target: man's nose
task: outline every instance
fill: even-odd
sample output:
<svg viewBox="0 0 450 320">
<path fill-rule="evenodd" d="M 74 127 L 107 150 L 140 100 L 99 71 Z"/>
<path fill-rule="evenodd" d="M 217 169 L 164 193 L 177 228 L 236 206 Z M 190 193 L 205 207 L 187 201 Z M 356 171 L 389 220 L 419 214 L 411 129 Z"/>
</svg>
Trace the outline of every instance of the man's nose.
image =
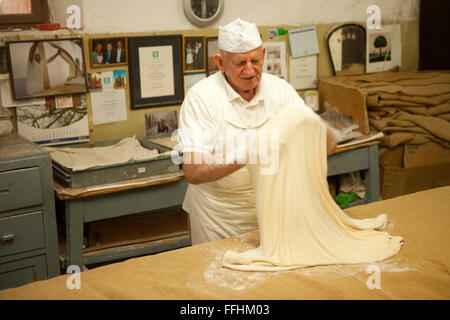
<svg viewBox="0 0 450 320">
<path fill-rule="evenodd" d="M 243 72 L 244 74 L 249 75 L 253 74 L 254 70 L 253 69 L 253 65 L 251 61 L 247 61 L 244 67 Z"/>
</svg>

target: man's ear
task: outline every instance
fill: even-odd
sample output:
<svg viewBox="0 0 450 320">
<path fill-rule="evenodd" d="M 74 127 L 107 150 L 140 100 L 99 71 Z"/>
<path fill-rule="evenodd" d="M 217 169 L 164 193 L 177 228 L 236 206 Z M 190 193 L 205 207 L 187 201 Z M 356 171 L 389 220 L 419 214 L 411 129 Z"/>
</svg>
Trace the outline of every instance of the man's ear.
<svg viewBox="0 0 450 320">
<path fill-rule="evenodd" d="M 214 59 L 217 66 L 221 72 L 224 72 L 223 59 L 223 57 L 219 54 L 215 54 Z"/>
</svg>

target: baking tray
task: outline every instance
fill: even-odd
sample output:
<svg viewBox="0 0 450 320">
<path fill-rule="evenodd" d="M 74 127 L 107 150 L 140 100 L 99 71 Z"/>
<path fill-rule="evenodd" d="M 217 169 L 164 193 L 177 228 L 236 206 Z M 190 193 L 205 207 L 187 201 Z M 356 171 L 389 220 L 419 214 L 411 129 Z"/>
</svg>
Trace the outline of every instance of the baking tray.
<svg viewBox="0 0 450 320">
<path fill-rule="evenodd" d="M 92 167 L 81 171 L 74 171 L 70 168 L 68 168 L 52 159 L 53 175 L 55 180 L 63 186 L 75 189 L 89 186 L 113 183 L 131 179 L 148 177 L 162 174 L 178 172 L 182 169 L 180 165 L 173 162 L 170 155 L 160 155 L 154 158 L 146 160 L 131 160 L 124 163 L 109 165 Z M 173 149 L 152 142 L 150 137 L 143 137 L 138 139 L 142 146 L 148 149 L 157 149 L 160 154 Z M 74 145 L 70 147 L 76 148 L 109 146 L 116 144 L 121 140 L 100 141 L 93 145 L 87 142 Z M 66 145 L 60 147 L 68 147 Z"/>
</svg>

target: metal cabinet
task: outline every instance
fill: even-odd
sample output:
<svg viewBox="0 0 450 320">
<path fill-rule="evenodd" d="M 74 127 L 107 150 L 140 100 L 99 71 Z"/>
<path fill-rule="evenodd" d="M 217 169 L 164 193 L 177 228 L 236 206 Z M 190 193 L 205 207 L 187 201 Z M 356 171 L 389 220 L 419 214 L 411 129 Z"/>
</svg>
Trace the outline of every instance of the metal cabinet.
<svg viewBox="0 0 450 320">
<path fill-rule="evenodd" d="M 53 188 L 51 159 L 47 151 L 14 133 L 0 137 L 0 289 L 19 286 L 34 281 L 50 278 L 60 274 L 60 269 L 58 257 L 58 245 L 54 193 Z"/>
</svg>

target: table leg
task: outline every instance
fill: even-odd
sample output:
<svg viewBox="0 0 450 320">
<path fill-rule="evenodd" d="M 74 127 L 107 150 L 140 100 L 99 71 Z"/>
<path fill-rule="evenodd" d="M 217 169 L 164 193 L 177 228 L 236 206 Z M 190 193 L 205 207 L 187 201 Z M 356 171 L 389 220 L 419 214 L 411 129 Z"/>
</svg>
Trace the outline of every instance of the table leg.
<svg viewBox="0 0 450 320">
<path fill-rule="evenodd" d="M 378 156 L 378 145 L 374 145 L 369 147 L 368 151 L 369 161 L 369 167 L 366 173 L 366 203 L 368 203 L 381 200 L 380 199 L 379 173 L 378 163 L 379 165 Z"/>
<path fill-rule="evenodd" d="M 78 200 L 66 200 L 65 203 L 66 232 L 66 246 L 67 262 L 67 266 L 74 265 L 78 266 L 82 271 L 83 267 L 82 255 L 83 235 L 84 226 L 83 215 L 83 205 L 82 201 Z"/>
</svg>

